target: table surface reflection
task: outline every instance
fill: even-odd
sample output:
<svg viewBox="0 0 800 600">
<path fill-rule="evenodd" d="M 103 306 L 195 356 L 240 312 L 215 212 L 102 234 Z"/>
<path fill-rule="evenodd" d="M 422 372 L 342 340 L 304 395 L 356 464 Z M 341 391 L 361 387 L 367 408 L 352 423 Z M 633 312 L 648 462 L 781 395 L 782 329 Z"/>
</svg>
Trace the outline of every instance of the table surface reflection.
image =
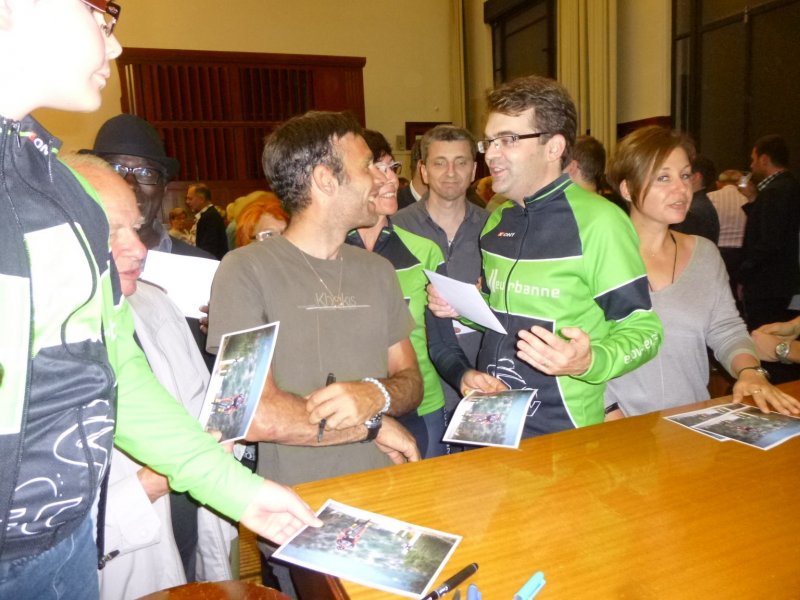
<svg viewBox="0 0 800 600">
<path fill-rule="evenodd" d="M 542 570 L 548 583 L 537 598 L 631 598 L 636 600 L 702 598 L 800 598 L 800 438 L 796 438 L 766 452 L 731 441 L 719 442 L 662 419 L 664 415 L 731 400 L 726 397 L 675 410 L 632 418 L 523 441 L 519 450 L 485 448 L 416 463 L 300 485 L 296 490 L 316 509 L 328 498 L 398 519 L 463 536 L 463 540 L 438 578 L 437 584 L 471 562 L 477 562 L 481 569 L 468 581 L 477 584 L 487 600 L 509 600 L 533 573 Z M 340 582 L 351 600 L 385 599 L 388 594 L 347 582 Z M 800 398 L 800 381 L 780 386 Z"/>
</svg>

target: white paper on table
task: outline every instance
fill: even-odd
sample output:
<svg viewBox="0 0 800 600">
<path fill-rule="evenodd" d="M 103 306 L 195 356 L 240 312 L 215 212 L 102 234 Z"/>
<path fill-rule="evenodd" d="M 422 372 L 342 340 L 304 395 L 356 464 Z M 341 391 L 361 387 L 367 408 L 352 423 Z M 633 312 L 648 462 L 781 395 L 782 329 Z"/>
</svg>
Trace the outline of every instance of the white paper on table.
<svg viewBox="0 0 800 600">
<path fill-rule="evenodd" d="M 438 292 L 460 316 L 464 317 L 478 324 L 503 334 L 508 334 L 487 304 L 475 285 L 462 282 L 425 269 L 425 273 Z"/>
<path fill-rule="evenodd" d="M 161 287 L 186 317 L 199 318 L 205 315 L 200 310 L 201 306 L 208 304 L 210 297 L 211 286 L 214 275 L 219 265 L 219 261 L 205 258 L 173 254 L 159 251 L 150 250 L 147 254 L 144 270 L 140 279 L 156 284 Z"/>
</svg>

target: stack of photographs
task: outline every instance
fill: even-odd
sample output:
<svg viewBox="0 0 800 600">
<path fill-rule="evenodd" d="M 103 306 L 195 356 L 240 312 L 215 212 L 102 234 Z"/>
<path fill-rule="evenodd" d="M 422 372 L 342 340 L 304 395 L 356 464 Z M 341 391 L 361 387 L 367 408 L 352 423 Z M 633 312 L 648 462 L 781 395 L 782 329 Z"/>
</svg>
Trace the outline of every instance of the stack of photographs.
<svg viewBox="0 0 800 600">
<path fill-rule="evenodd" d="M 738 403 L 730 403 L 666 417 L 666 419 L 720 441 L 733 440 L 763 450 L 768 450 L 800 434 L 800 418 L 787 416 L 775 412 L 765 413 L 755 407 Z"/>
</svg>

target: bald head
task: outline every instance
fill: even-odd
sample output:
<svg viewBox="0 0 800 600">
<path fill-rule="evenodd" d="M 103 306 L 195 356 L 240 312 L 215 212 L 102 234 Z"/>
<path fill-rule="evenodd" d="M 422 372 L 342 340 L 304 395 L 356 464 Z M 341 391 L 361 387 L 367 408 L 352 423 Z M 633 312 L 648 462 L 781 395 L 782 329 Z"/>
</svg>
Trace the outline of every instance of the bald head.
<svg viewBox="0 0 800 600">
<path fill-rule="evenodd" d="M 119 175 L 103 160 L 91 154 L 65 155 L 62 160 L 82 176 L 96 191 L 106 212 L 109 223 L 110 236 L 109 240 L 114 261 L 118 271 L 123 294 L 129 296 L 135 292 L 137 280 L 141 273 L 142 264 L 146 254 L 146 250 L 137 233 L 143 222 L 143 218 L 137 205 L 135 194 L 123 178 Z"/>
</svg>

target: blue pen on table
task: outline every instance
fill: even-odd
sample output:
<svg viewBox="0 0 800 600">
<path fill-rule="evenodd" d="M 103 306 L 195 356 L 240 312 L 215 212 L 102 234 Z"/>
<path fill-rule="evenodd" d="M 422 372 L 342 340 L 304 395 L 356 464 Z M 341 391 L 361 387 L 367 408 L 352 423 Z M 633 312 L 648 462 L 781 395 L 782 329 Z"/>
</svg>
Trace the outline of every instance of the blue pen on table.
<svg viewBox="0 0 800 600">
<path fill-rule="evenodd" d="M 317 441 L 319 444 L 322 441 L 327 421 L 327 418 L 322 418 L 320 421 L 318 426 Z M 330 385 L 336 381 L 335 375 L 333 373 L 329 373 L 326 380 L 326 386 Z"/>
<path fill-rule="evenodd" d="M 442 597 L 450 591 L 458 586 L 478 570 L 478 563 L 472 563 L 457 573 L 452 577 L 448 579 L 440 586 L 432 591 L 420 600 L 437 600 Z"/>
<path fill-rule="evenodd" d="M 514 600 L 530 600 L 536 596 L 546 583 L 543 573 L 541 571 L 534 574 L 518 592 L 514 596 Z"/>
</svg>

